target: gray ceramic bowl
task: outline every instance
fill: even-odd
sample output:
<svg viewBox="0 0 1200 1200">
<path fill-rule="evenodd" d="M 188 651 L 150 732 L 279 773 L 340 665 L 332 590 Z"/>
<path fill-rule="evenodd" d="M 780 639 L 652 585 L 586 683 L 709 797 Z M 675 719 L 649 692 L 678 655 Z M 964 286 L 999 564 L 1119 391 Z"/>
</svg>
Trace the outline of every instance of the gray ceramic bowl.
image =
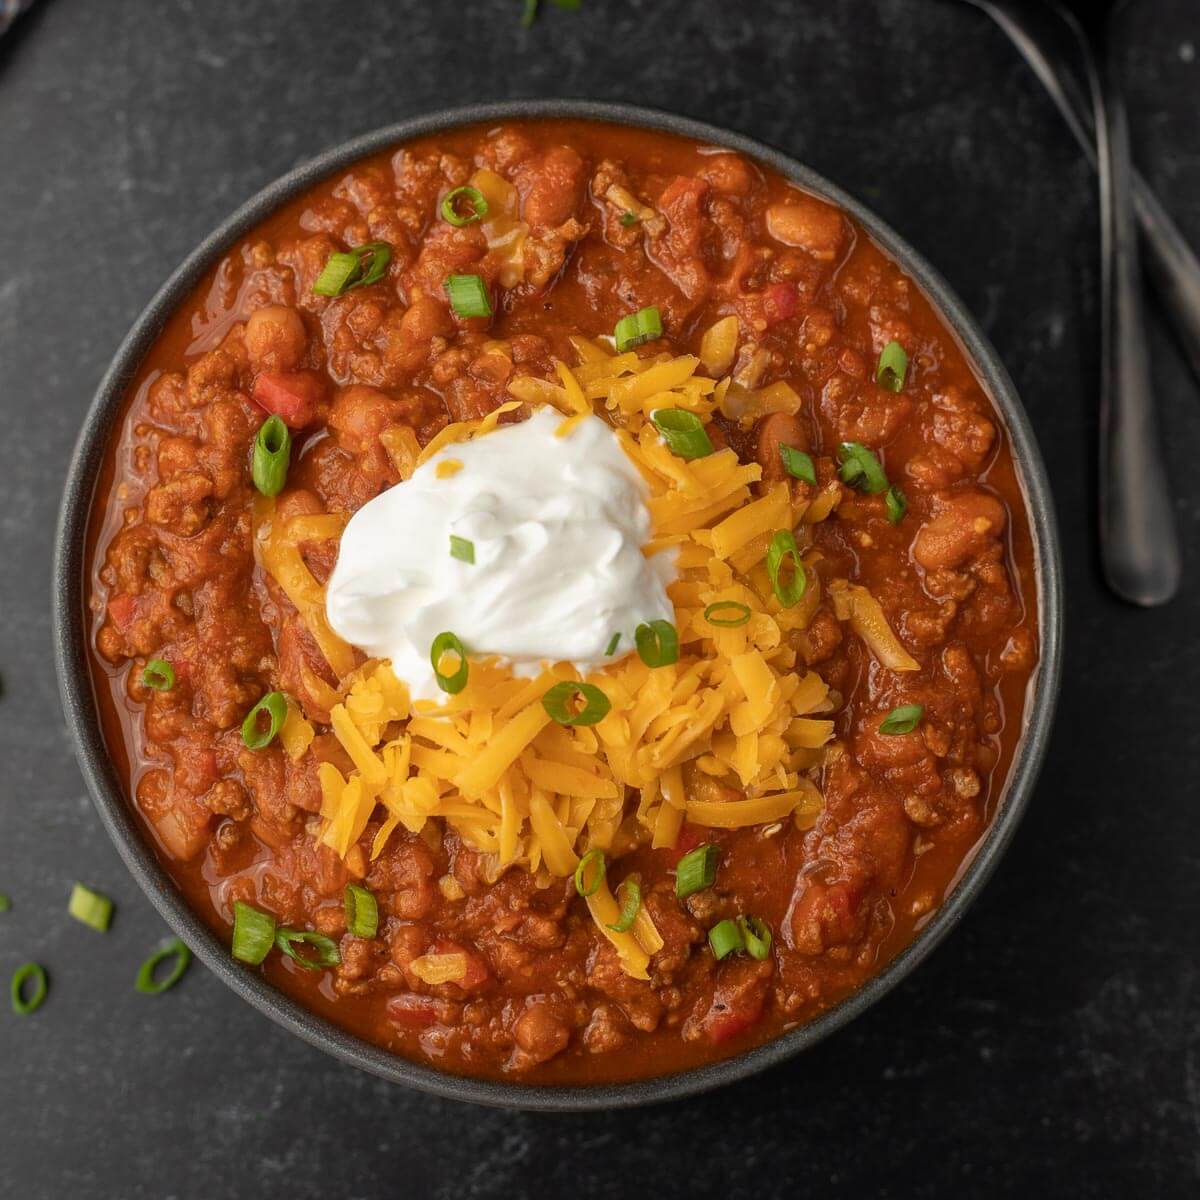
<svg viewBox="0 0 1200 1200">
<path fill-rule="evenodd" d="M 524 1109 L 579 1110 L 638 1105 L 696 1094 L 746 1077 L 785 1060 L 826 1037 L 874 1004 L 920 963 L 961 919 L 1006 849 L 1029 798 L 1045 751 L 1060 677 L 1061 566 L 1053 506 L 1040 453 L 1010 379 L 972 318 L 938 273 L 868 209 L 809 169 L 757 141 L 699 122 L 635 106 L 579 101 L 519 101 L 467 107 L 411 119 L 370 133 L 324 153 L 265 188 L 210 235 L 167 280 L 122 343 L 89 408 L 69 472 L 56 537 L 53 602 L 55 650 L 65 716 L 74 734 L 78 759 L 100 817 L 135 878 L 167 922 L 217 976 L 263 1013 L 314 1045 L 383 1078 L 454 1099 Z M 875 978 L 816 1020 L 734 1058 L 673 1075 L 633 1083 L 588 1087 L 550 1088 L 456 1077 L 404 1059 L 358 1039 L 305 1009 L 230 958 L 228 948 L 190 910 L 143 838 L 106 751 L 88 670 L 83 590 L 86 531 L 95 480 L 127 386 L 170 313 L 223 253 L 278 206 L 331 173 L 389 145 L 471 123 L 540 117 L 573 117 L 656 129 L 741 152 L 848 211 L 923 289 L 957 335 L 1005 423 L 1028 507 L 1035 549 L 1042 659 L 1006 794 L 983 843 L 951 895 L 918 937 Z"/>
</svg>

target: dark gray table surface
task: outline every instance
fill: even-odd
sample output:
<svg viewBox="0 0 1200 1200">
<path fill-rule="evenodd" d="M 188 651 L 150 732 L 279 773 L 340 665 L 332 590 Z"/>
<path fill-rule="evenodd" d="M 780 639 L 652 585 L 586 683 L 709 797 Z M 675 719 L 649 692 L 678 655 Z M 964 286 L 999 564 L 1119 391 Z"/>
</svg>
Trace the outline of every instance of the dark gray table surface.
<svg viewBox="0 0 1200 1200">
<path fill-rule="evenodd" d="M 1165 612 L 1138 613 L 1108 598 L 1099 582 L 1092 529 L 1097 338 L 1096 216 L 1089 173 L 1052 109 L 998 32 L 972 10 L 931 0 L 688 0 L 587 0 L 576 15 L 549 6 L 532 31 L 519 28 L 519 0 L 336 3 L 332 0 L 44 0 L 0 42 L 0 670 L 0 888 L 15 904 L 0 920 L 0 978 L 29 957 L 52 970 L 52 995 L 31 1019 L 0 1012 L 0 1197 L 292 1197 L 957 1196 L 1194 1197 L 1200 1177 L 1200 726 L 1195 695 L 1200 687 L 1200 395 L 1155 319 L 1151 345 L 1185 557 L 1184 594 Z M 134 993 L 133 971 L 165 930 L 101 831 L 73 761 L 51 667 L 47 597 L 52 527 L 67 457 L 91 392 L 126 328 L 172 267 L 226 213 L 277 174 L 345 136 L 456 101 L 535 95 L 635 100 L 723 123 L 784 147 L 870 203 L 944 272 L 992 337 L 1028 405 L 1052 476 L 1064 538 L 1069 615 L 1066 679 L 1049 762 L 1029 814 L 1001 870 L 960 929 L 919 972 L 860 1021 L 789 1066 L 700 1100 L 633 1113 L 552 1117 L 489 1111 L 426 1098 L 354 1072 L 281 1032 L 196 966 L 181 987 L 157 999 Z M 1189 237 L 1200 245 L 1200 16 L 1194 0 L 1142 0 L 1123 37 L 1137 158 Z M 112 894 L 119 912 L 106 938 L 66 918 L 65 901 L 75 878 Z"/>
</svg>

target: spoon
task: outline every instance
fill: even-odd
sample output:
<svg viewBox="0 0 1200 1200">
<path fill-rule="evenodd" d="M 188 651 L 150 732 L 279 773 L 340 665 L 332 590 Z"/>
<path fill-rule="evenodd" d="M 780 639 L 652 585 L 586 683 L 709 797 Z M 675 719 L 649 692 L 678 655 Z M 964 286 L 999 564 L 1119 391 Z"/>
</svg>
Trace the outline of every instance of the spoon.
<svg viewBox="0 0 1200 1200">
<path fill-rule="evenodd" d="M 1064 57 L 1052 48 L 1037 21 L 1049 10 L 1071 33 L 1079 48 L 1088 85 L 1095 138 L 1094 160 L 1099 180 L 1103 299 L 1099 487 L 1100 550 L 1105 577 L 1112 591 L 1130 602 L 1147 608 L 1168 602 L 1178 590 L 1181 570 L 1180 553 L 1167 486 L 1151 384 L 1141 305 L 1139 253 L 1135 227 L 1134 182 L 1125 105 L 1117 86 L 1110 35 L 1111 15 L 1121 1 L 1097 4 L 1076 0 L 1073 13 L 1052 0 L 968 0 L 994 18 L 1027 57 L 1036 50 L 1030 62 L 1063 111 L 1077 137 L 1087 137 L 1087 120 L 1079 118 L 1066 90 L 1072 77 Z M 1177 315 L 1194 367 L 1200 367 L 1200 268 L 1188 250 L 1195 279 L 1179 272 L 1188 262 L 1177 258 L 1168 263 L 1166 301 L 1178 300 L 1183 311 Z M 1143 209 L 1151 219 L 1150 245 L 1166 230 L 1187 248 L 1146 185 L 1141 188 L 1151 203 Z"/>
</svg>

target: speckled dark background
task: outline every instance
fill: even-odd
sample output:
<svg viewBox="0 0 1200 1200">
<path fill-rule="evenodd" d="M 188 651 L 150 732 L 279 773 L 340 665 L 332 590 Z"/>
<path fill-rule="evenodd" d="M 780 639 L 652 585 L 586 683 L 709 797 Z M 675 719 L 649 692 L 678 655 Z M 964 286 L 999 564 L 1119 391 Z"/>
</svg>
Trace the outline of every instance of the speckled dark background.
<svg viewBox="0 0 1200 1200">
<path fill-rule="evenodd" d="M 33 956 L 52 971 L 52 996 L 31 1019 L 0 1012 L 0 1196 L 39 1198 L 443 1197 L 810 1196 L 1195 1197 L 1200 1179 L 1200 729 L 1195 698 L 1200 682 L 1200 393 L 1157 323 L 1151 338 L 1185 558 L 1185 591 L 1169 611 L 1137 613 L 1108 598 L 1099 586 L 1091 528 L 1096 376 L 1096 219 L 1089 174 L 1054 112 L 1000 34 L 972 9 L 936 0 L 587 0 L 577 15 L 548 8 L 532 32 L 519 28 L 519 0 L 255 0 L 43 0 L 0 41 L 0 416 L 0 887 L 15 903 L 0 919 L 0 979 Z M 495 1112 L 426 1098 L 357 1073 L 284 1034 L 195 966 L 183 986 L 157 999 L 133 992 L 133 972 L 164 930 L 101 832 L 72 759 L 52 676 L 47 595 L 52 524 L 70 448 L 94 385 L 128 325 L 177 261 L 227 212 L 286 168 L 351 134 L 456 101 L 556 94 L 639 101 L 714 121 L 782 146 L 870 203 L 939 267 L 982 321 L 1026 399 L 1052 475 L 1064 534 L 1069 620 L 1064 695 L 1044 780 L 1007 860 L 960 930 L 918 973 L 860 1021 L 787 1067 L 700 1100 L 633 1113 L 554 1117 Z M 1194 0 L 1141 0 L 1123 39 L 1137 158 L 1194 244 L 1200 244 L 1200 16 Z M 74 878 L 112 894 L 119 912 L 106 938 L 68 920 L 64 906 Z"/>
</svg>

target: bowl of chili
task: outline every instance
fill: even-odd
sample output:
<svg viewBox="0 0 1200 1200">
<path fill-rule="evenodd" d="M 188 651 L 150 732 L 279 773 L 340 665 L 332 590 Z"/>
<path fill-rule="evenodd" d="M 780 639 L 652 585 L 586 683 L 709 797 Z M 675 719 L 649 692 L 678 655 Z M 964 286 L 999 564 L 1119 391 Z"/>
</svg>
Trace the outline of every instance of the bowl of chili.
<svg viewBox="0 0 1200 1200">
<path fill-rule="evenodd" d="M 271 183 L 216 230 L 182 263 L 135 323 L 108 370 L 87 414 L 68 476 L 56 537 L 53 604 L 57 668 L 67 722 L 95 806 L 127 865 L 167 922 L 229 987 L 292 1033 L 375 1075 L 450 1098 L 521 1109 L 572 1110 L 643 1104 L 701 1093 L 784 1062 L 862 1013 L 911 972 L 957 924 L 1009 846 L 1044 757 L 1060 672 L 1062 606 L 1058 535 L 1044 468 L 1025 411 L 989 342 L 941 276 L 865 206 L 783 153 L 741 135 L 652 109 L 587 101 L 515 101 L 416 117 L 344 143 Z M 185 655 L 173 665 L 137 639 L 152 588 L 134 596 L 121 592 L 120 563 L 98 566 L 101 543 L 109 546 L 122 526 L 147 523 L 125 517 L 127 497 L 117 493 L 138 452 L 131 404 L 143 422 L 175 401 L 183 408 L 187 397 L 213 395 L 207 419 L 240 431 L 237 403 L 222 404 L 220 345 L 211 337 L 180 401 L 180 385 L 159 382 L 168 373 L 155 351 L 167 344 L 179 363 L 181 313 L 202 313 L 207 300 L 232 312 L 239 282 L 257 268 L 255 256 L 288 231 L 356 231 L 349 250 L 324 251 L 311 269 L 311 291 L 321 297 L 364 291 L 386 279 L 389 240 L 375 235 L 388 220 L 369 197 L 382 168 L 421 173 L 422 151 L 444 142 L 469 160 L 471 147 L 499 125 L 533 141 L 543 173 L 525 181 L 513 218 L 525 218 L 528 262 L 550 262 L 549 274 L 530 289 L 548 324 L 559 320 L 551 304 L 561 304 L 578 331 L 595 336 L 588 315 L 618 298 L 629 311 L 613 324 L 617 351 L 651 350 L 665 327 L 679 342 L 698 341 L 713 281 L 698 278 L 721 255 L 738 271 L 736 307 L 743 329 L 780 328 L 815 356 L 827 344 L 842 356 L 827 373 L 816 406 L 839 403 L 828 380 L 863 376 L 861 345 L 856 353 L 829 302 L 835 257 L 849 319 L 868 320 L 872 288 L 917 298 L 867 369 L 879 391 L 854 411 L 837 408 L 842 432 L 872 428 L 897 437 L 895 430 L 918 411 L 929 445 L 908 457 L 908 497 L 858 436 L 828 447 L 838 495 L 898 527 L 912 503 L 922 523 L 912 551 L 947 623 L 923 639 L 942 657 L 936 669 L 979 702 L 980 738 L 999 749 L 981 772 L 962 767 L 942 771 L 960 812 L 977 809 L 968 839 L 940 850 L 937 832 L 947 815 L 923 797 L 920 768 L 892 751 L 921 724 L 925 705 L 901 704 L 849 734 L 856 769 L 891 780 L 904 797 L 905 849 L 895 869 L 904 876 L 908 909 L 899 918 L 860 879 L 822 878 L 817 860 L 804 861 L 803 838 L 770 862 L 784 862 L 808 879 L 796 887 L 785 920 L 787 951 L 799 955 L 769 1001 L 780 1008 L 768 1033 L 752 1036 L 740 1024 L 738 997 L 747 986 L 766 996 L 762 964 L 772 957 L 770 924 L 760 914 L 724 915 L 726 910 L 699 902 L 728 843 L 684 829 L 666 876 L 694 924 L 707 912 L 710 928 L 686 950 L 737 965 L 736 985 L 723 994 L 707 961 L 703 1013 L 683 1021 L 658 1008 L 654 1024 L 674 1040 L 647 1043 L 643 1052 L 634 1031 L 647 1022 L 635 1002 L 620 1012 L 620 980 L 578 1025 L 592 1040 L 573 1065 L 557 1074 L 536 1062 L 529 1073 L 473 1066 L 470 1053 L 440 1069 L 435 1044 L 416 1040 L 394 1047 L 320 1000 L 308 981 L 311 971 L 340 961 L 333 939 L 317 930 L 275 929 L 264 934 L 259 910 L 242 899 L 236 880 L 208 912 L 194 877 L 176 866 L 189 850 L 177 813 L 161 817 L 173 782 L 136 739 L 144 734 L 144 702 L 171 692 L 178 673 L 199 670 Z M 286 480 L 286 461 L 325 380 L 271 359 L 279 344 L 268 337 L 254 385 L 254 400 L 271 415 L 246 442 L 246 474 L 262 497 L 280 496 Z M 153 545 L 134 546 L 122 561 L 137 562 L 144 580 L 161 570 L 161 555 L 179 550 L 205 526 L 221 486 L 179 471 L 170 490 L 141 500 L 166 512 L 167 533 Z M 588 227 L 565 210 L 540 221 L 533 210 L 556 207 L 554 186 L 582 150 L 594 171 L 588 218 L 605 224 L 594 251 L 577 253 L 581 266 L 563 269 L 573 242 L 587 245 Z M 780 455 L 779 475 L 817 486 L 813 456 L 798 445 L 776 443 L 761 413 L 751 434 L 729 424 L 728 441 L 746 458 Z M 182 750 L 172 742 L 175 772 L 201 774 L 223 828 L 240 817 L 246 789 L 221 789 L 223 812 L 212 791 L 222 782 L 216 736 Z M 464 269 L 447 278 L 449 304 L 460 326 L 489 319 L 498 283 Z M 287 720 L 287 699 L 279 690 L 245 703 L 242 747 L 234 755 L 266 746 Z M 760 228 L 765 219 L 776 248 L 760 277 L 738 189 L 766 187 L 785 201 L 755 211 Z M 662 441 L 687 460 L 708 437 L 689 413 L 651 414 Z M 441 200 L 444 230 L 457 230 L 485 216 L 481 189 L 462 181 Z M 440 993 L 393 1002 L 390 1021 L 405 1037 L 426 1038 Z M 657 305 L 649 266 L 641 275 L 605 285 L 605 274 L 644 239 L 650 266 L 664 269 L 672 288 Z M 793 562 L 803 577 L 802 550 L 783 529 L 763 548 L 776 595 Z M 703 205 L 711 238 L 725 237 L 725 250 L 689 253 L 671 231 L 688 229 L 687 208 Z M 371 890 L 353 883 L 347 887 L 349 933 L 375 933 L 379 917 Z M 810 1009 L 787 1006 L 814 977 L 802 958 L 842 965 L 829 969 L 823 1002 Z M 672 661 L 667 632 L 638 629 L 638 649 L 647 664 Z M 234 954 L 278 949 L 281 966 L 249 971 L 229 955 L 229 926 L 234 923 Z M 852 550 L 842 534 L 830 535 L 823 556 L 869 557 L 875 541 L 860 530 Z M 606 1033 L 619 1024 L 627 1047 L 625 1067 L 600 1070 Z M 500 1044 L 536 1058 L 541 1029 L 505 1029 Z M 553 719 L 567 726 L 586 710 L 586 684 L 553 700 L 563 711 Z M 744 618 L 736 600 L 709 605 L 705 615 L 715 627 L 736 625 Z M 752 352 L 727 368 L 741 374 L 741 394 L 762 394 Z M 916 406 L 889 400 L 901 396 L 906 376 L 925 374 L 933 382 Z M 943 883 L 920 890 L 916 859 L 942 856 Z M 977 681 L 1006 655 L 1023 664 L 1004 685 L 988 674 L 991 699 Z M 584 900 L 601 885 L 586 853 L 572 883 Z M 378 365 L 368 354 L 342 368 L 342 392 Z M 851 619 L 869 589 L 843 581 L 839 603 Z M 640 904 L 652 874 L 616 890 L 622 908 Z M 867 971 L 849 970 L 845 950 L 867 946 L 877 959 Z M 157 433 L 142 455 L 156 453 L 160 464 L 172 454 L 170 430 Z M 349 404 L 334 438 L 353 437 L 362 413 Z M 976 605 L 957 639 L 944 636 L 960 605 Z M 499 988 L 494 977 L 504 964 L 479 962 L 479 986 Z M 540 1012 L 530 1027 L 565 1011 L 566 1001 L 531 1005 Z M 762 868 L 760 852 L 739 850 L 747 877 Z M 954 573 L 969 562 L 972 599 L 954 594 L 963 573 Z M 160 640 L 178 614 L 155 613 L 151 622 Z M 129 683 L 128 664 L 145 659 L 140 690 Z M 506 314 L 517 340 L 536 327 Z M 858 684 L 845 664 L 836 677 L 849 694 Z M 917 611 L 907 632 L 909 643 L 922 640 Z M 452 342 L 456 334 L 437 320 L 432 335 Z M 310 268 L 301 255 L 288 260 L 297 278 Z M 201 703 L 217 704 L 236 688 L 233 682 Z M 578 969 L 600 975 L 596 950 Z M 898 919 L 904 934 L 891 939 L 881 925 Z M 508 150 L 496 150 L 490 161 L 502 175 Z M 178 739 L 188 713 L 161 735 Z M 881 552 L 877 587 L 884 588 L 888 562 Z M 805 644 L 805 656 L 819 659 L 814 633 Z M 360 321 L 380 320 L 368 305 L 358 309 Z M 334 195 L 334 181 L 350 170 L 349 185 Z M 241 253 L 234 281 L 229 266 L 233 247 Z M 553 1018 L 551 1042 L 570 1019 Z M 212 324 L 228 335 L 228 311 Z M 229 729 L 235 723 L 224 713 L 214 726 Z M 317 440 L 300 452 L 318 459 Z M 910 359 L 901 343 L 923 345 Z M 110 671 L 112 660 L 124 663 L 119 679 Z M 625 147 L 628 173 L 615 157 Z M 463 886 L 446 873 L 450 892 Z"/>
</svg>

